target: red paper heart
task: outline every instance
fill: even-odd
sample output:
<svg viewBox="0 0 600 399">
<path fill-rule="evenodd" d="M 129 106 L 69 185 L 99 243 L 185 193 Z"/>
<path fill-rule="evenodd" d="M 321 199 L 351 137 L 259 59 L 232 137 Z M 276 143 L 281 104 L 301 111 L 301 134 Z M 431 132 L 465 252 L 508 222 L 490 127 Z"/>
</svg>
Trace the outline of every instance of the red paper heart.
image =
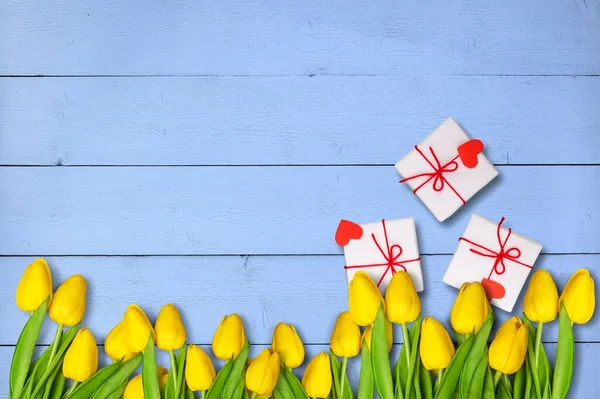
<svg viewBox="0 0 600 399">
<path fill-rule="evenodd" d="M 485 291 L 487 296 L 490 301 L 495 298 L 498 299 L 502 299 L 505 295 L 505 289 L 503 285 L 495 281 L 488 279 L 484 278 L 481 283 Z"/>
<path fill-rule="evenodd" d="M 360 239 L 363 234 L 363 230 L 361 226 L 357 224 L 347 220 L 341 220 L 338 226 L 335 236 L 335 240 L 338 245 L 343 246 L 347 245 L 351 239 Z"/>
<path fill-rule="evenodd" d="M 473 139 L 461 144 L 458 148 L 458 153 L 461 160 L 465 167 L 470 168 L 475 168 L 478 163 L 478 155 L 483 151 L 484 147 L 483 142 L 477 139 Z"/>
</svg>

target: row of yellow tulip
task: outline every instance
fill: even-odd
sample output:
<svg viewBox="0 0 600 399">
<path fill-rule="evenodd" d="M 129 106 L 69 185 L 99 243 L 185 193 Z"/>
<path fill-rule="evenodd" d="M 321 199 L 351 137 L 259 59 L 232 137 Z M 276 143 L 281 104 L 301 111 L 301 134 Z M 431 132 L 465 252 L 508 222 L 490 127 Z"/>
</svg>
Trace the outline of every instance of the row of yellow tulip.
<svg viewBox="0 0 600 399">
<path fill-rule="evenodd" d="M 186 345 L 187 335 L 178 310 L 173 304 L 161 308 L 154 327 L 140 306 L 130 304 L 121 321 L 107 334 L 104 350 L 115 363 L 98 370 L 98 351 L 95 338 L 88 329 L 77 330 L 86 308 L 86 281 L 81 275 L 70 276 L 53 294 L 51 273 L 44 259 L 38 259 L 27 267 L 17 288 L 16 301 L 19 308 L 32 314 L 18 342 L 12 362 L 10 381 L 10 398 L 128 398 L 176 399 L 191 398 L 200 390 L 202 398 L 317 398 L 354 399 L 346 373 L 347 359 L 362 354 L 358 399 L 372 398 L 376 390 L 383 399 L 437 398 L 505 397 L 564 398 L 568 390 L 573 362 L 572 323 L 585 323 L 590 320 L 595 308 L 594 284 L 587 270 L 580 270 L 572 276 L 560 297 L 550 274 L 540 269 L 532 277 L 524 300 L 525 323 L 517 315 L 505 322 L 488 348 L 487 344 L 493 321 L 493 314 L 481 283 L 468 283 L 463 285 L 451 310 L 450 321 L 459 345 L 456 349 L 449 334 L 440 322 L 430 317 L 421 320 L 421 304 L 409 274 L 401 271 L 394 275 L 384 298 L 368 274 L 357 272 L 349 287 L 349 309 L 338 316 L 331 338 L 331 353 L 319 353 L 308 363 L 301 383 L 290 370 L 304 363 L 305 352 L 301 339 L 292 325 L 279 323 L 274 330 L 271 348 L 263 350 L 255 360 L 248 359 L 248 346 L 243 322 L 237 314 L 224 317 L 215 332 L 212 344 L 213 355 L 226 363 L 217 373 L 208 355 L 197 345 Z M 555 366 L 553 380 L 550 366 L 541 344 L 543 323 L 554 321 L 560 313 L 558 353 L 560 357 Z M 33 350 L 46 312 L 57 325 L 56 337 L 51 346 L 32 364 Z M 404 343 L 393 370 L 390 365 L 389 353 L 392 345 L 392 323 L 401 324 Z M 155 346 L 170 354 L 171 370 L 156 366 Z M 141 362 L 142 374 L 128 379 Z M 537 333 L 534 339 L 531 322 L 537 322 Z M 430 371 L 437 373 L 434 387 Z M 66 392 L 66 379 L 74 380 Z M 505 376 L 517 373 L 512 381 Z M 492 379 L 490 367 L 497 372 Z"/>
</svg>

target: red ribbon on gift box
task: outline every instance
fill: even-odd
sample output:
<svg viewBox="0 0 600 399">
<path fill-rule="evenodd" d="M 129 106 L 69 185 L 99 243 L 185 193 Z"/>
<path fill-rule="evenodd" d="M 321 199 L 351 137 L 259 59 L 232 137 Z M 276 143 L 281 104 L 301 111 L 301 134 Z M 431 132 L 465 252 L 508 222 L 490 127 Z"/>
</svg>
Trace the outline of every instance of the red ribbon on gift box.
<svg viewBox="0 0 600 399">
<path fill-rule="evenodd" d="M 404 260 L 400 260 L 403 250 L 399 244 L 395 244 L 390 246 L 386 226 L 385 220 L 382 220 L 385 242 L 385 248 L 382 247 L 378 241 L 374 233 L 371 236 L 374 243 L 377 247 L 386 262 L 360 265 L 345 265 L 344 269 L 364 268 L 386 266 L 387 267 L 377 284 L 378 288 L 387 274 L 390 270 L 393 276 L 397 271 L 396 268 L 400 268 L 404 271 L 408 271 L 404 265 L 406 263 L 415 262 L 420 260 L 420 257 L 414 259 Z"/>
<path fill-rule="evenodd" d="M 501 288 L 503 293 L 504 289 L 499 283 L 497 283 L 491 280 L 493 274 L 501 275 L 505 273 L 506 269 L 505 259 L 511 261 L 527 268 L 531 269 L 534 267 L 518 260 L 522 254 L 520 249 L 516 247 L 506 248 L 507 243 L 513 231 L 508 227 L 508 233 L 503 240 L 501 236 L 501 228 L 505 219 L 503 216 L 498 224 L 496 233 L 499 246 L 499 250 L 496 251 L 461 236 L 458 241 L 464 241 L 476 247 L 470 249 L 470 252 L 485 257 L 495 259 L 495 261 L 488 277 L 482 283 L 491 298 L 501 298 L 503 296 L 494 295 L 494 289 L 498 290 Z M 491 287 L 491 285 L 497 285 L 500 287 Z M 495 284 L 489 283 L 490 281 Z"/>
<path fill-rule="evenodd" d="M 448 162 L 442 165 L 432 147 L 429 148 L 434 162 L 430 161 L 417 145 L 415 149 L 421 156 L 432 168 L 434 172 L 427 172 L 407 177 L 401 180 L 400 183 L 404 183 L 411 180 L 419 178 L 426 177 L 427 179 L 413 190 L 415 194 L 424 186 L 433 180 L 433 190 L 440 193 L 447 186 L 454 192 L 464 205 L 466 202 L 460 194 L 450 183 L 443 174 L 451 173 L 457 171 L 459 167 L 457 160 L 461 157 L 458 155 Z"/>
</svg>

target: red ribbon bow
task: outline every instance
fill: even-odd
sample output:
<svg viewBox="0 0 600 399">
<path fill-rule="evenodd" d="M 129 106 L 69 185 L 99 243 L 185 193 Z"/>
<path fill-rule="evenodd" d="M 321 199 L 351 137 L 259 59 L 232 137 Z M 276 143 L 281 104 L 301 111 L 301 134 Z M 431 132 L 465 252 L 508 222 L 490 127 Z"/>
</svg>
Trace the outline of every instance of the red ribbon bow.
<svg viewBox="0 0 600 399">
<path fill-rule="evenodd" d="M 471 252 L 481 256 L 495 259 L 495 261 L 491 271 L 488 277 L 489 280 L 493 274 L 501 275 L 505 273 L 506 269 L 505 260 L 509 260 L 525 267 L 532 269 L 532 266 L 519 261 L 518 259 L 521 255 L 521 250 L 516 247 L 506 248 L 507 243 L 513 231 L 508 227 L 508 233 L 503 241 L 501 237 L 501 227 L 505 219 L 503 216 L 497 226 L 497 238 L 500 249 L 496 251 L 474 242 L 461 236 L 458 240 L 467 242 L 475 247 L 479 248 L 485 252 L 472 248 L 470 250 Z"/>
<path fill-rule="evenodd" d="M 412 191 L 415 194 L 424 186 L 433 180 L 433 190 L 440 193 L 447 185 L 456 195 L 460 199 L 464 205 L 466 202 L 462 196 L 458 192 L 449 182 L 444 175 L 446 173 L 451 173 L 457 171 L 460 165 L 455 161 L 460 157 L 458 155 L 444 165 L 442 165 L 432 147 L 429 148 L 435 164 L 427 158 L 427 156 L 415 145 L 415 149 L 421 156 L 432 168 L 434 172 L 427 172 L 407 177 L 401 180 L 400 183 L 404 183 L 411 180 L 423 177 L 427 177 L 427 179 Z"/>
<path fill-rule="evenodd" d="M 401 245 L 395 244 L 390 246 L 386 227 L 385 220 L 382 220 L 382 224 L 385 238 L 385 249 L 380 245 L 374 233 L 371 234 L 372 239 L 386 262 L 380 263 L 360 265 L 344 266 L 345 269 L 361 268 L 365 268 L 383 266 L 387 266 L 387 267 L 377 284 L 378 288 L 389 271 L 394 275 L 397 271 L 396 268 L 400 268 L 404 271 L 407 271 L 405 265 L 403 264 L 412 262 L 419 261 L 420 257 L 408 260 L 399 260 L 403 252 Z"/>
</svg>

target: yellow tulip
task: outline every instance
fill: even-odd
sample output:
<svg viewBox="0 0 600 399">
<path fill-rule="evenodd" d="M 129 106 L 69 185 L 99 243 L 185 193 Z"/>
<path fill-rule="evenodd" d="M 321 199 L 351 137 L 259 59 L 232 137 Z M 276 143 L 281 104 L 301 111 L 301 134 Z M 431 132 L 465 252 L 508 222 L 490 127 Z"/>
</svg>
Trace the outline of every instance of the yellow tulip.
<svg viewBox="0 0 600 399">
<path fill-rule="evenodd" d="M 96 372 L 98 368 L 98 350 L 96 341 L 94 337 L 88 329 L 82 328 L 76 335 L 66 352 L 63 363 L 63 374 L 66 378 L 71 379 L 77 382 L 82 382 L 86 380 Z"/>
<path fill-rule="evenodd" d="M 246 339 L 244 326 L 242 320 L 238 314 L 234 314 L 223 317 L 214 335 L 212 343 L 212 349 L 215 356 L 220 359 L 225 360 L 230 360 L 238 355 L 244 347 L 246 343 Z"/>
<path fill-rule="evenodd" d="M 391 351 L 393 340 L 393 330 L 392 323 L 386 319 L 386 339 L 388 347 L 388 352 Z M 366 342 L 367 346 L 369 350 L 371 349 L 372 331 L 372 325 L 367 326 L 362 335 L 361 342 Z"/>
<path fill-rule="evenodd" d="M 385 300 L 387 317 L 392 323 L 405 324 L 415 321 L 419 315 L 421 310 L 420 301 L 415 289 L 412 279 L 409 273 L 402 271 L 398 271 L 392 278 L 386 292 Z"/>
<path fill-rule="evenodd" d="M 450 318 L 452 327 L 457 333 L 464 334 L 477 333 L 491 312 L 491 308 L 484 289 L 479 282 L 463 283 L 460 289 L 451 311 L 451 316 Z"/>
<path fill-rule="evenodd" d="M 545 270 L 537 270 L 532 276 L 524 299 L 523 308 L 525 314 L 531 321 L 545 323 L 555 320 L 557 313 L 558 292 L 555 284 L 550 274 Z"/>
<path fill-rule="evenodd" d="M 567 283 L 560 297 L 559 306 L 561 301 L 564 305 L 571 321 L 578 324 L 585 324 L 590 320 L 594 312 L 595 306 L 595 300 L 594 281 L 591 277 L 588 270 L 584 269 L 578 269 L 571 277 Z"/>
<path fill-rule="evenodd" d="M 348 311 L 341 313 L 338 317 L 331 336 L 330 344 L 332 352 L 340 357 L 347 358 L 357 356 L 360 351 L 361 345 L 361 334 L 360 329 Z"/>
<path fill-rule="evenodd" d="M 276 386 L 279 376 L 281 366 L 279 354 L 269 349 L 264 349 L 249 366 L 246 372 L 245 380 L 247 389 L 259 395 L 270 395 Z"/>
<path fill-rule="evenodd" d="M 307 366 L 302 379 L 302 384 L 310 398 L 326 398 L 329 396 L 332 386 L 332 376 L 329 355 L 325 352 L 321 352 L 312 359 Z"/>
<path fill-rule="evenodd" d="M 430 317 L 426 317 L 422 323 L 420 343 L 420 354 L 422 362 L 425 368 L 429 370 L 436 370 L 445 369 L 450 362 L 455 352 L 455 348 L 449 335 L 443 325 L 436 320 Z"/>
<path fill-rule="evenodd" d="M 59 325 L 69 326 L 73 326 L 79 323 L 82 319 L 86 309 L 86 299 L 87 287 L 86 280 L 80 275 L 73 275 L 63 282 L 56 291 L 50 305 L 49 312 L 49 317 Z"/>
<path fill-rule="evenodd" d="M 155 328 L 156 334 L 156 343 L 159 349 L 166 351 L 172 351 L 180 349 L 186 343 L 186 331 L 177 308 L 171 304 L 167 304 L 162 308 L 157 317 Z"/>
<path fill-rule="evenodd" d="M 104 346 L 106 354 L 113 360 L 121 360 L 125 361 L 133 357 L 135 354 L 129 351 L 126 343 L 125 328 L 124 323 L 125 322 L 121 321 L 109 332 L 105 339 L 105 344 Z"/>
<path fill-rule="evenodd" d="M 303 344 L 293 325 L 282 323 L 278 323 L 274 330 L 272 340 L 272 349 L 279 353 L 283 364 L 287 367 L 292 368 L 298 367 L 303 363 L 305 354 Z"/>
<path fill-rule="evenodd" d="M 489 351 L 489 363 L 492 368 L 504 374 L 512 374 L 518 371 L 521 367 L 524 361 L 527 352 L 528 338 L 528 329 L 527 325 L 523 324 L 518 316 L 514 316 L 505 322 L 500 328 L 490 346 Z"/>
<path fill-rule="evenodd" d="M 376 317 L 382 303 L 384 303 L 383 298 L 376 284 L 366 272 L 358 271 L 354 276 L 350 283 L 348 296 L 349 306 L 349 310 L 354 320 L 358 325 L 365 326 L 372 324 Z"/>
<path fill-rule="evenodd" d="M 124 325 L 126 346 L 129 352 L 134 353 L 142 352 L 146 347 L 151 334 L 154 334 L 153 328 L 147 316 L 141 308 L 137 305 L 131 303 L 128 307 L 124 315 L 123 321 Z"/>
<path fill-rule="evenodd" d="M 205 391 L 211 386 L 216 376 L 215 369 L 208 355 L 199 347 L 195 345 L 190 345 L 187 350 L 187 358 L 185 368 L 185 376 L 188 387 L 193 391 Z"/>
<path fill-rule="evenodd" d="M 52 279 L 50 270 L 47 263 L 44 259 L 39 258 L 27 266 L 18 285 L 16 292 L 16 303 L 20 310 L 27 312 L 33 312 L 47 299 L 52 297 Z"/>
<path fill-rule="evenodd" d="M 143 387 L 142 374 L 138 374 L 129 381 L 123 394 L 123 399 L 144 399 Z M 157 369 L 157 377 L 159 381 L 159 384 L 161 391 L 164 389 L 164 385 L 168 376 L 168 371 L 164 367 L 158 366 Z"/>
</svg>

